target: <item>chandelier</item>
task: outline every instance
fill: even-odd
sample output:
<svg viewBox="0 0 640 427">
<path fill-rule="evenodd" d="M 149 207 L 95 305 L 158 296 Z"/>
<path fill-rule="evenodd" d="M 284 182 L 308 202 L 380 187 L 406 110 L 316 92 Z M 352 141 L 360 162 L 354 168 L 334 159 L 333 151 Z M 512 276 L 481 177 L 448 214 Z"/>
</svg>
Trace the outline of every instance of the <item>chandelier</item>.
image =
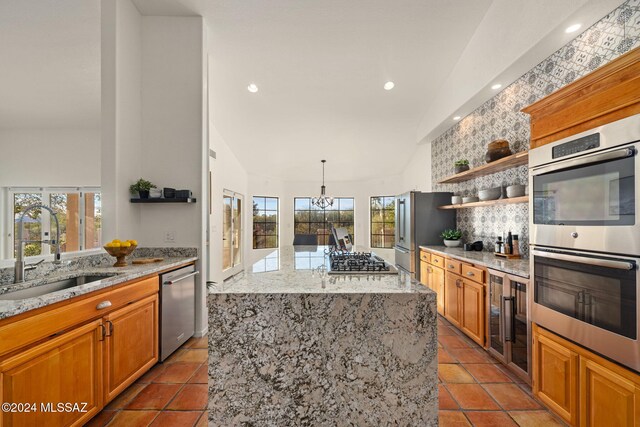
<svg viewBox="0 0 640 427">
<path fill-rule="evenodd" d="M 321 160 L 322 164 L 323 176 L 322 180 L 321 193 L 320 197 L 316 198 L 312 198 L 312 205 L 316 206 L 321 209 L 325 209 L 333 205 L 333 197 L 327 197 L 325 193 L 326 189 L 324 181 L 324 166 L 327 160 Z"/>
</svg>

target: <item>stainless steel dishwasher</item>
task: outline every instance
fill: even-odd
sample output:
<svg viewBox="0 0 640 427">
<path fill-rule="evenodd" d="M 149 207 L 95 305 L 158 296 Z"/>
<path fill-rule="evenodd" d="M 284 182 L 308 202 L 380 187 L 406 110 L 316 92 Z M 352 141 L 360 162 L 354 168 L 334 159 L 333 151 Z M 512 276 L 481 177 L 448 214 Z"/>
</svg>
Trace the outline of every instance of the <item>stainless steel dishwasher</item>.
<svg viewBox="0 0 640 427">
<path fill-rule="evenodd" d="M 195 270 L 195 266 L 191 265 L 161 275 L 160 335 L 160 361 L 163 361 L 191 337 L 195 334 L 195 291 L 196 275 L 200 273 Z"/>
</svg>

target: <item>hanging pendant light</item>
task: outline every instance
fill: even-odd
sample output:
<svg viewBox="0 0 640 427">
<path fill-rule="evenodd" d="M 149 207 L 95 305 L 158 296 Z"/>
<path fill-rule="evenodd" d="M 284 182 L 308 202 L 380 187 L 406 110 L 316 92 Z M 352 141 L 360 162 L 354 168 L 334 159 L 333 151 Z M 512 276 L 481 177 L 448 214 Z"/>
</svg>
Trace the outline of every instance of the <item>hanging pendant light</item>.
<svg viewBox="0 0 640 427">
<path fill-rule="evenodd" d="M 324 166 L 327 160 L 321 160 L 322 164 L 323 174 L 321 190 L 321 195 L 317 198 L 312 198 L 312 205 L 316 206 L 321 209 L 325 209 L 333 205 L 333 197 L 327 197 L 325 193 L 326 190 L 324 176 Z"/>
</svg>

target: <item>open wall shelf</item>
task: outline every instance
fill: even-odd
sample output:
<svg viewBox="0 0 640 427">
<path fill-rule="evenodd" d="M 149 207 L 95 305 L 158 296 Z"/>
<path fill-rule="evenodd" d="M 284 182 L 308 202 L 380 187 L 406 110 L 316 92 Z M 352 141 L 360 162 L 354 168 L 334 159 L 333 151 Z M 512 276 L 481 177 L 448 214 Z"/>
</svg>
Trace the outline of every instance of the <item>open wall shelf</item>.
<svg viewBox="0 0 640 427">
<path fill-rule="evenodd" d="M 440 206 L 439 209 L 457 209 L 477 207 L 482 207 L 496 205 L 505 204 L 528 203 L 529 199 L 529 196 L 525 195 L 526 196 L 507 198 L 494 200 L 474 202 L 462 204 Z"/>
<path fill-rule="evenodd" d="M 522 165 L 528 164 L 528 151 L 524 151 L 503 158 L 487 164 L 450 176 L 438 182 L 440 184 L 461 182 L 502 171 Z"/>
<path fill-rule="evenodd" d="M 167 203 L 196 203 L 196 198 L 149 198 L 147 199 L 133 198 L 129 200 L 132 203 L 146 203 L 150 204 Z"/>
</svg>

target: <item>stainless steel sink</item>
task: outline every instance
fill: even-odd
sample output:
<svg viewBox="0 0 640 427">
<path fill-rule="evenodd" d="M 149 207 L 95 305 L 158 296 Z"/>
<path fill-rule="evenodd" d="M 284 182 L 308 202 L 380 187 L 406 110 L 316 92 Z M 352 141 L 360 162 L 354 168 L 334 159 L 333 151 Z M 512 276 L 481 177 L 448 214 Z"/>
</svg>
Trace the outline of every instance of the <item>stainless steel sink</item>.
<svg viewBox="0 0 640 427">
<path fill-rule="evenodd" d="M 34 286 L 29 288 L 7 293 L 0 295 L 0 300 L 17 300 L 36 297 L 51 293 L 60 290 L 67 289 L 115 276 L 112 274 L 110 275 L 84 275 L 57 281 L 53 281 L 42 285 Z"/>
</svg>

